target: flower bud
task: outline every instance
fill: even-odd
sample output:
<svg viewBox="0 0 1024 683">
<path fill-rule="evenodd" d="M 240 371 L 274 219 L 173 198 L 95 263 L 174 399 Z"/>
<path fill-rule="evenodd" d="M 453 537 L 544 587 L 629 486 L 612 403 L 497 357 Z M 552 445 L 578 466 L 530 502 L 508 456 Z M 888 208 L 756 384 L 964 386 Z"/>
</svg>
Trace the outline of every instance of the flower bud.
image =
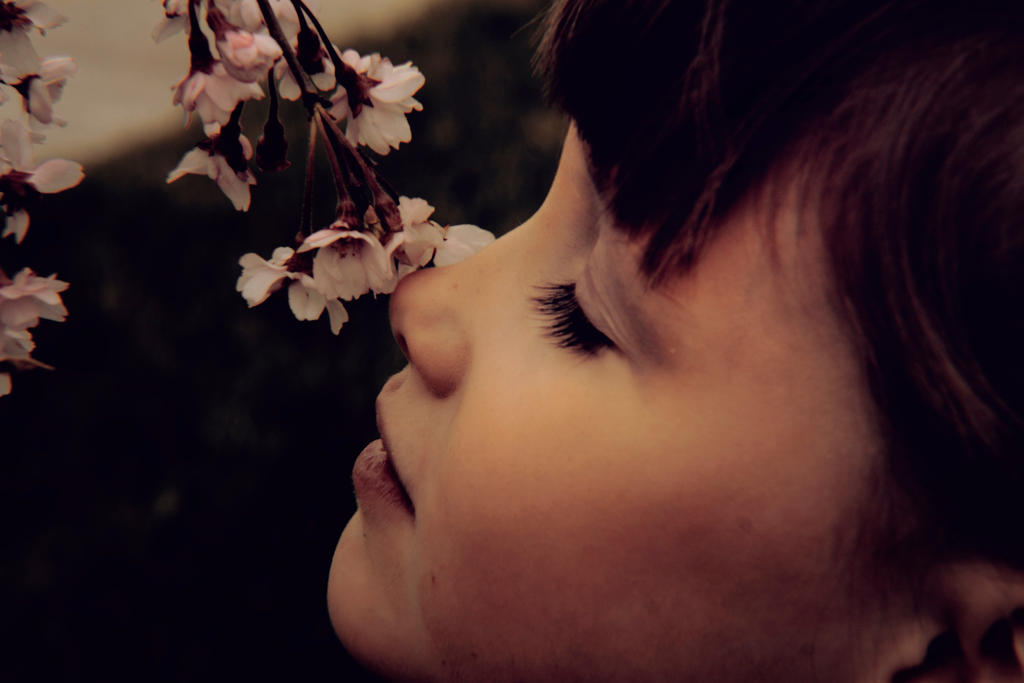
<svg viewBox="0 0 1024 683">
<path fill-rule="evenodd" d="M 287 158 L 288 145 L 283 126 L 277 118 L 269 118 L 265 125 L 263 133 L 256 146 L 256 160 L 260 168 L 265 171 L 281 171 L 286 169 L 291 165 Z"/>
</svg>

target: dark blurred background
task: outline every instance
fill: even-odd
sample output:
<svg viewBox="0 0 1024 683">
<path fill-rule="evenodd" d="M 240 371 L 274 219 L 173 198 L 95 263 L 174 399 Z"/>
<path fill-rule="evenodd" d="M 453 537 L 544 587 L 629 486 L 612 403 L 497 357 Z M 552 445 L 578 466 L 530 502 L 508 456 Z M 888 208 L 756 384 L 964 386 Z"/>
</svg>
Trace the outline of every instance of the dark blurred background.
<svg viewBox="0 0 1024 683">
<path fill-rule="evenodd" d="M 0 629 L 0 681 L 365 680 L 333 635 L 325 607 L 326 575 L 337 538 L 354 508 L 349 472 L 359 450 L 376 436 L 372 402 L 384 379 L 403 365 L 388 328 L 386 298 L 355 301 L 340 336 L 331 336 L 327 321 L 297 322 L 281 293 L 251 311 L 235 290 L 239 256 L 252 250 L 266 257 L 296 232 L 299 211 L 305 138 L 302 114 L 292 107 L 291 170 L 260 176 L 250 213 L 236 213 L 211 180 L 191 175 L 168 187 L 163 177 L 199 138 L 197 127 L 88 169 L 80 187 L 51 197 L 32 213 L 33 226 L 22 246 L 0 241 L 0 266 L 11 275 L 24 264 L 72 283 L 63 298 L 71 314 L 65 323 L 42 322 L 35 331 L 38 358 L 58 370 L 14 373 L 12 395 L 0 399 Z M 466 6 L 436 12 L 387 39 L 351 46 L 414 62 L 427 75 L 422 112 L 411 115 L 413 142 L 381 161 L 384 174 L 403 194 L 427 198 L 441 223 L 475 223 L 499 233 L 516 226 L 538 206 L 553 174 L 565 122 L 546 108 L 529 66 L 540 3 L 519 8 Z M 326 224 L 334 204 L 322 166 L 316 214 Z M 250 111 L 250 138 L 257 138 L 261 112 Z"/>
</svg>

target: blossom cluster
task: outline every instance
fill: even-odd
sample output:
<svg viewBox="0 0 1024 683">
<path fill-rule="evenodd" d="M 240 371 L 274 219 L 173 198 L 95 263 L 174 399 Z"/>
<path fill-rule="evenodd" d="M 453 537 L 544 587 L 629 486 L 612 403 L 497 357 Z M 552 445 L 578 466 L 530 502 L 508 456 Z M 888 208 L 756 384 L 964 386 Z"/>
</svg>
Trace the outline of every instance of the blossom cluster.
<svg viewBox="0 0 1024 683">
<path fill-rule="evenodd" d="M 491 233 L 471 225 L 444 226 L 430 219 L 434 209 L 423 199 L 400 196 L 378 175 L 371 153 L 384 156 L 412 139 L 407 115 L 423 108 L 414 96 L 426 79 L 411 62 L 397 65 L 378 54 L 361 55 L 352 49 L 342 50 L 331 42 L 316 16 L 311 0 L 163 0 L 164 17 L 152 33 L 157 42 L 184 31 L 190 55 L 189 70 L 173 88 L 173 103 L 184 108 L 186 127 L 198 115 L 205 137 L 166 177 L 170 183 L 188 174 L 206 175 L 215 181 L 237 210 L 248 211 L 257 168 L 263 172 L 287 169 L 287 139 L 277 111 L 281 100 L 301 101 L 310 121 L 306 192 L 295 243 L 275 249 L 269 261 L 252 252 L 239 259 L 243 270 L 236 287 L 252 308 L 288 283 L 288 302 L 297 320 L 316 320 L 326 310 L 335 335 L 349 318 L 342 303 L 368 293 L 389 294 L 402 276 L 431 263 L 440 266 L 456 262 L 493 241 Z M 321 143 L 331 166 L 338 201 L 333 222 L 314 231 L 309 203 L 316 140 Z M 241 111 L 247 102 L 264 98 L 269 93 L 268 120 L 255 147 L 241 129 Z"/>
<path fill-rule="evenodd" d="M 44 3 L 37 0 L 0 1 L 0 82 L 19 96 L 21 112 L 19 118 L 9 118 L 0 123 L 0 204 L 6 221 L 0 239 L 10 237 L 18 245 L 26 238 L 30 222 L 29 211 L 44 194 L 57 193 L 77 185 L 83 177 L 82 165 L 69 160 L 53 159 L 35 164 L 33 146 L 45 141 L 44 129 L 49 126 L 67 124 L 54 111 L 69 77 L 77 67 L 70 57 L 40 57 L 31 40 L 33 32 L 42 33 L 63 23 L 66 19 Z M 69 286 L 54 275 L 40 278 L 30 268 L 22 268 L 11 278 L 0 269 L 0 397 L 11 392 L 10 368 L 31 367 L 48 367 L 30 356 L 35 347 L 30 330 L 42 319 L 63 321 L 67 313 L 59 294 Z M 5 103 L 9 92 L 0 91 L 0 103 Z"/>
<path fill-rule="evenodd" d="M 327 309 L 332 333 L 338 334 L 348 315 L 342 303 L 367 293 L 384 294 L 392 292 L 402 276 L 433 261 L 436 266 L 451 265 L 480 250 L 494 239 L 491 233 L 472 225 L 443 226 L 428 219 L 434 210 L 424 199 L 401 196 L 398 205 L 403 228 L 383 244 L 373 233 L 351 229 L 342 218 L 304 238 L 298 248 L 277 247 L 268 261 L 251 252 L 239 259 L 243 271 L 236 286 L 251 307 L 260 304 L 288 281 L 288 299 L 292 312 L 298 320 L 316 320 Z"/>
</svg>

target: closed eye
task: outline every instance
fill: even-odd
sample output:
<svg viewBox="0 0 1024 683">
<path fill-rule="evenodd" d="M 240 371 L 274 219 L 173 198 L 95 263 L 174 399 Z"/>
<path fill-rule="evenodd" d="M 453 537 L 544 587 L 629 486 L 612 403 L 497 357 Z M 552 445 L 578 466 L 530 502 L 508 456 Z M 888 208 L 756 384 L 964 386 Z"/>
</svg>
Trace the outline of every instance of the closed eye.
<svg viewBox="0 0 1024 683">
<path fill-rule="evenodd" d="M 615 344 L 591 323 L 580 306 L 575 293 L 575 283 L 545 285 L 539 288 L 541 292 L 533 301 L 538 311 L 548 320 L 547 333 L 559 347 L 570 349 L 589 356 L 595 355 L 603 349 L 614 348 Z"/>
</svg>

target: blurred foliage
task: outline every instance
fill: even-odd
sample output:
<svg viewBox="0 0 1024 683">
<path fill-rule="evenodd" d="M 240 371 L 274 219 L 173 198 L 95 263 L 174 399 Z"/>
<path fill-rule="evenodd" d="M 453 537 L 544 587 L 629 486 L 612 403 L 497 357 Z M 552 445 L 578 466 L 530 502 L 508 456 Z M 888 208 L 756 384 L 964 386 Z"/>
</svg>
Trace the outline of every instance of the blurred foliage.
<svg viewBox="0 0 1024 683">
<path fill-rule="evenodd" d="M 292 168 L 278 175 L 262 175 L 249 214 L 236 213 L 210 180 L 190 176 L 168 187 L 163 178 L 199 136 L 196 128 L 90 169 L 80 188 L 48 198 L 33 214 L 33 226 L 23 246 L 0 242 L 0 265 L 10 274 L 23 264 L 68 280 L 68 322 L 37 327 L 38 357 L 59 369 L 14 374 L 14 394 L 0 400 L 0 497 L 5 525 L 0 556 L 1 680 L 193 681 L 198 680 L 362 680 L 361 675 L 335 639 L 325 611 L 326 576 L 336 540 L 354 507 L 349 475 L 354 457 L 376 434 L 372 402 L 384 379 L 403 364 L 388 329 L 386 300 L 362 300 L 349 306 L 351 317 L 339 337 L 331 336 L 326 318 L 310 324 L 293 320 L 283 294 L 250 311 L 234 289 L 240 254 L 288 244 L 297 227 L 306 134 L 301 113 L 290 123 Z M 380 162 L 386 176 L 402 193 L 429 199 L 443 223 L 471 222 L 501 232 L 518 224 L 538 206 L 553 174 L 564 123 L 543 105 L 539 84 L 529 71 L 537 6 L 523 7 L 517 9 L 471 6 L 439 11 L 386 40 L 352 46 L 416 63 L 427 76 L 422 113 L 412 114 L 413 142 Z M 316 193 L 318 217 L 329 221 L 334 202 L 324 172 Z"/>
</svg>

